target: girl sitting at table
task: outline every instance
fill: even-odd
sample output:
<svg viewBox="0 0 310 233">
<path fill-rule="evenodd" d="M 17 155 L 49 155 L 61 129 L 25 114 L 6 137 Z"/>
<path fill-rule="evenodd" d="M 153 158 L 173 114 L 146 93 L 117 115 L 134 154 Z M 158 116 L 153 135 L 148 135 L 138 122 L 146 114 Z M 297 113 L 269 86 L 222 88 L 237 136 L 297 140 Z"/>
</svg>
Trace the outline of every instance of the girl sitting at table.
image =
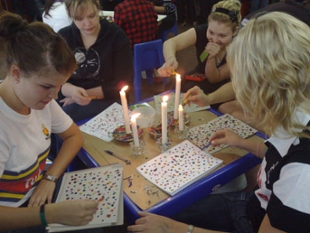
<svg viewBox="0 0 310 233">
<path fill-rule="evenodd" d="M 75 56 L 78 67 L 73 73 L 67 83 L 62 86 L 58 101 L 62 105 L 63 109 L 75 122 L 93 117 L 101 112 L 115 102 L 120 102 L 119 92 L 123 86 L 132 84 L 133 70 L 133 60 L 128 37 L 125 34 L 116 24 L 109 22 L 99 16 L 100 6 L 99 1 L 95 0 L 65 0 L 65 2 L 69 17 L 73 20 L 73 24 L 61 29 L 58 33 L 64 37 Z"/>
<path fill-rule="evenodd" d="M 76 68 L 75 58 L 65 41 L 48 26 L 40 22 L 36 22 L 28 24 L 18 15 L 4 12 L 0 17 L 0 55 L 5 67 L 6 75 L 0 86 L 0 209 L 0 232 L 6 231 L 24 233 L 28 232 L 45 233 L 45 227 L 51 223 L 58 223 L 66 225 L 85 225 L 91 220 L 98 207 L 98 202 L 90 200 L 66 201 L 55 204 L 51 204 L 56 188 L 57 180 L 63 173 L 83 144 L 83 137 L 79 129 L 63 111 L 54 99 L 60 88 L 67 80 Z M 56 159 L 50 167 L 45 166 L 47 156 L 50 150 L 52 133 L 58 134 L 63 140 L 63 145 Z M 93 228 L 91 232 L 96 232 Z"/>
<path fill-rule="evenodd" d="M 149 213 L 141 213 L 141 218 L 136 221 L 136 225 L 128 227 L 128 230 L 144 233 L 175 232 L 199 233 L 216 232 L 259 232 L 263 233 L 284 232 L 296 232 L 303 233 L 310 232 L 310 191 L 308 187 L 310 170 L 310 77 L 310 45 L 309 28 L 306 24 L 287 14 L 278 12 L 272 12 L 250 20 L 246 26 L 242 28 L 228 49 L 228 63 L 232 73 L 232 83 L 236 94 L 236 98 L 243 107 L 247 117 L 256 119 L 260 119 L 266 131 L 271 136 L 264 144 L 241 138 L 229 130 L 223 130 L 215 133 L 210 140 L 214 146 L 224 144 L 241 148 L 249 151 L 264 159 L 257 176 L 258 186 L 252 192 L 238 192 L 210 195 L 173 217 L 178 221 Z"/>
<path fill-rule="evenodd" d="M 234 36 L 237 34 L 241 20 L 241 3 L 237 0 L 223 0 L 214 5 L 211 12 L 208 17 L 208 24 L 199 25 L 164 42 L 163 50 L 165 61 L 163 65 L 158 71 L 160 75 L 164 77 L 172 75 L 174 71 L 178 68 L 178 63 L 176 57 L 176 52 L 191 46 L 195 45 L 196 49 L 196 53 L 198 63 L 194 71 L 187 72 L 189 74 L 198 73 L 203 74 L 206 78 L 199 83 L 183 79 L 182 82 L 182 92 L 186 92 L 190 88 L 197 84 L 206 93 L 211 93 L 230 80 L 230 72 L 226 62 L 226 48 L 232 41 Z"/>
</svg>

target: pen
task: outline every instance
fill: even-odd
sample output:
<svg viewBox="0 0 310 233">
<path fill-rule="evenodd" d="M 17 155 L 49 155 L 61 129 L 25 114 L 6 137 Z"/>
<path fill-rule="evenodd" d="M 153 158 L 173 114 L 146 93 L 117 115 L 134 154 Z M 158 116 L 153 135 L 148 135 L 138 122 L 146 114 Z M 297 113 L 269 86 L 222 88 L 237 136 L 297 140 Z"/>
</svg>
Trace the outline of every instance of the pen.
<svg viewBox="0 0 310 233">
<path fill-rule="evenodd" d="M 121 156 L 117 155 L 109 150 L 105 150 L 106 153 L 119 159 L 123 161 L 128 165 L 130 165 L 131 164 L 130 160 L 127 159 Z"/>
<path fill-rule="evenodd" d="M 189 99 L 191 96 L 190 94 L 183 102 L 182 105 L 183 107 L 188 103 Z"/>
<path fill-rule="evenodd" d="M 98 99 L 103 99 L 101 97 L 97 96 L 87 96 L 93 100 Z"/>
<path fill-rule="evenodd" d="M 210 146 L 212 145 L 211 141 L 207 143 L 202 149 L 202 150 L 206 149 Z"/>
</svg>

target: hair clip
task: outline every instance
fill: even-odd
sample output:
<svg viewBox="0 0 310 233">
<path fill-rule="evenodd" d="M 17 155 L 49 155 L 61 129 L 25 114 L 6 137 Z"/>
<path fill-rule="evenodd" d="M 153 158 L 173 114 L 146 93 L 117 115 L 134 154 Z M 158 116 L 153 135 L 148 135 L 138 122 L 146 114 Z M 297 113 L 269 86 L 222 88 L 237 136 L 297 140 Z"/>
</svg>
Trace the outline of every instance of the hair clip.
<svg viewBox="0 0 310 233">
<path fill-rule="evenodd" d="M 238 16 L 237 18 L 238 14 L 237 11 L 231 11 L 227 9 L 223 8 L 213 8 L 211 13 L 218 12 L 218 13 L 222 13 L 228 15 L 231 21 L 234 22 L 238 22 Z"/>
</svg>

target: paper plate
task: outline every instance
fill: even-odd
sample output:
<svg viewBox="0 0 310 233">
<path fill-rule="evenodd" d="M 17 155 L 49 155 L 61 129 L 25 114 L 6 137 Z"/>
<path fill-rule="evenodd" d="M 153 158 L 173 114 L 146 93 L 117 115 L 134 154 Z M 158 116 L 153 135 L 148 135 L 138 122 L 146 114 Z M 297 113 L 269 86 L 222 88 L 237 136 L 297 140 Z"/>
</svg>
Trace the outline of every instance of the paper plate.
<svg viewBox="0 0 310 233">
<path fill-rule="evenodd" d="M 114 130 L 112 134 L 114 139 L 118 141 L 125 142 L 129 142 L 133 141 L 133 137 L 132 133 L 128 134 L 126 134 L 126 132 L 125 125 L 121 125 Z M 138 133 L 139 139 L 143 134 L 143 130 L 142 128 L 138 126 Z"/>
</svg>

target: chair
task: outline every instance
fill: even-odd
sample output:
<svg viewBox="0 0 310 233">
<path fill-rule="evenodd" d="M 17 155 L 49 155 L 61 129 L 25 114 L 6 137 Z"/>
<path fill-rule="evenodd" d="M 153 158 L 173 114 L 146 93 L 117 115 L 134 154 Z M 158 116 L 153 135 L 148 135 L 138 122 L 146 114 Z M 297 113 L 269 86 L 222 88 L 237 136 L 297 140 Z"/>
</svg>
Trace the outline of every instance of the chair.
<svg viewBox="0 0 310 233">
<path fill-rule="evenodd" d="M 174 26 L 170 28 L 161 32 L 159 36 L 159 37 L 163 42 L 168 39 L 168 35 L 171 33 L 175 34 L 174 35 L 174 36 L 178 35 L 178 25 L 177 20 L 174 25 L 172 25 Z"/>
<path fill-rule="evenodd" d="M 153 74 L 153 70 L 158 68 L 164 64 L 163 47 L 162 40 L 157 40 L 136 44 L 134 46 L 134 83 L 135 101 L 137 102 L 142 100 L 142 79 L 141 72 L 145 70 L 147 77 L 147 81 L 149 84 L 153 84 L 154 80 Z M 163 79 L 165 85 L 167 81 L 166 78 Z"/>
</svg>

